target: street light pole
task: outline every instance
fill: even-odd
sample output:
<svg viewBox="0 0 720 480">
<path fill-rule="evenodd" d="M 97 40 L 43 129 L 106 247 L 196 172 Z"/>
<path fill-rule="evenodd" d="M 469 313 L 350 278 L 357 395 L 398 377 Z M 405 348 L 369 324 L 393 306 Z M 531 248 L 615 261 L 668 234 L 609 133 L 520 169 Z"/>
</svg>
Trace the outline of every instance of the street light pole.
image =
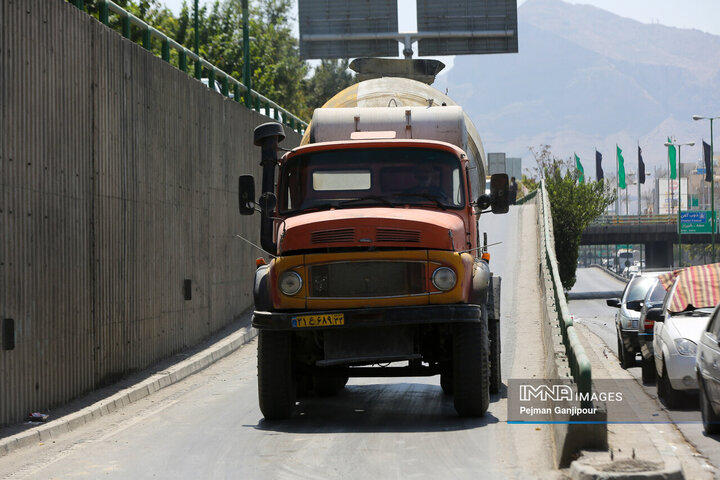
<svg viewBox="0 0 720 480">
<path fill-rule="evenodd" d="M 681 190 L 681 146 L 694 146 L 695 142 L 677 143 L 668 143 L 664 143 L 666 147 L 675 146 L 677 147 L 677 168 L 678 190 L 678 214 L 677 221 L 678 243 L 678 267 L 682 269 L 682 249 L 681 230 L 682 232 L 681 223 L 681 208 L 682 204 L 681 199 L 682 199 Z"/>
<path fill-rule="evenodd" d="M 714 156 L 713 133 L 713 120 L 720 118 L 720 117 L 706 117 L 698 115 L 693 115 L 693 120 L 709 119 L 710 123 L 710 131 L 711 139 L 710 137 L 711 153 L 710 165 L 711 183 L 711 224 L 712 228 L 711 239 L 711 255 L 712 263 L 716 263 L 715 242 L 715 236 L 717 228 L 716 221 L 714 191 Z"/>
</svg>

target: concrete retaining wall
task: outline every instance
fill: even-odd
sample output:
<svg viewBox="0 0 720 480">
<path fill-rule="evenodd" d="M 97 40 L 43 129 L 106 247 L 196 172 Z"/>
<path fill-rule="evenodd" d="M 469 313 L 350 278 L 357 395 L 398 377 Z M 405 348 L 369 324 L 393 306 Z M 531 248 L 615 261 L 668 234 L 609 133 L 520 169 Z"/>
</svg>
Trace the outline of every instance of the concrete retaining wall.
<svg viewBox="0 0 720 480">
<path fill-rule="evenodd" d="M 193 344 L 224 326 L 252 304 L 252 275 L 259 252 L 236 237 L 237 233 L 259 243 L 259 217 L 240 217 L 237 207 L 237 176 L 252 172 L 259 178 L 259 149 L 252 145 L 252 128 L 268 119 L 202 86 L 199 82 L 128 41 L 63 0 L 7 0 L 0 3 L 0 229 L 0 315 L 2 338 L 0 353 L 0 424 L 19 421 L 32 411 L 43 411 Z M 288 129 L 284 147 L 297 146 L 300 137 Z"/>
</svg>

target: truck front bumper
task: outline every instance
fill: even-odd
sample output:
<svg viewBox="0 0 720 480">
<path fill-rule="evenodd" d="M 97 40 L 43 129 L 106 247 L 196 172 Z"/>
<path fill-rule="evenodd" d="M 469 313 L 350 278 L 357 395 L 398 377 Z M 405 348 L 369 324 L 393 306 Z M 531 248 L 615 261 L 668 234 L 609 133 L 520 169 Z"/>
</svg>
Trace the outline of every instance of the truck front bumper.
<svg viewBox="0 0 720 480">
<path fill-rule="evenodd" d="M 385 307 L 316 311 L 278 312 L 254 311 L 252 326 L 261 330 L 296 331 L 380 327 L 403 325 L 464 323 L 480 322 L 482 318 L 482 311 L 481 306 L 472 304 L 451 304 L 447 305 L 432 305 L 401 307 Z"/>
</svg>

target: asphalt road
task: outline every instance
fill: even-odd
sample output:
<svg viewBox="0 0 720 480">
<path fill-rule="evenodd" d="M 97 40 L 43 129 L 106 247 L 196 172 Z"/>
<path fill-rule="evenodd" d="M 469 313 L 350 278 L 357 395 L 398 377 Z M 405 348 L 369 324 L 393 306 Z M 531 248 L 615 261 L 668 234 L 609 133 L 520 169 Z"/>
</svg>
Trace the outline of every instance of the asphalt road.
<svg viewBox="0 0 720 480">
<path fill-rule="evenodd" d="M 455 413 L 451 397 L 443 395 L 438 378 L 353 379 L 338 397 L 302 400 L 293 419 L 279 422 L 265 422 L 257 406 L 256 367 L 256 342 L 251 343 L 205 370 L 129 406 L 44 444 L 19 450 L 0 458 L 0 477 L 40 479 L 113 478 L 167 478 L 178 479 L 217 478 L 285 479 L 421 478 L 466 479 L 489 478 L 556 478 L 558 473 L 553 470 L 550 430 L 532 425 L 508 425 L 505 392 L 492 397 L 489 411 L 482 419 L 460 419 Z M 534 206 L 512 208 L 509 215 L 483 217 L 481 227 L 498 246 L 491 247 L 493 271 L 503 276 L 502 327 L 503 351 L 503 378 L 542 376 L 543 352 L 538 320 L 537 263 Z"/>
<path fill-rule="evenodd" d="M 699 410 L 698 398 L 696 394 L 685 395 L 682 408 L 669 410 L 658 400 L 655 384 L 642 385 L 641 372 L 638 356 L 638 361 L 635 366 L 626 370 L 636 381 L 647 396 L 645 400 L 647 409 L 656 409 L 665 411 L 683 435 L 697 450 L 701 455 L 705 457 L 716 467 L 720 467 L 720 436 L 709 436 L 704 433 Z M 575 321 L 585 326 L 604 342 L 606 349 L 617 357 L 617 343 L 614 319 L 617 309 L 607 306 L 604 299 L 596 300 L 578 300 L 569 302 L 570 313 L 575 317 Z M 618 280 L 596 268 L 577 269 L 577 281 L 572 291 L 590 291 L 593 285 L 597 285 L 597 290 L 606 290 L 613 285 L 623 285 Z"/>
</svg>

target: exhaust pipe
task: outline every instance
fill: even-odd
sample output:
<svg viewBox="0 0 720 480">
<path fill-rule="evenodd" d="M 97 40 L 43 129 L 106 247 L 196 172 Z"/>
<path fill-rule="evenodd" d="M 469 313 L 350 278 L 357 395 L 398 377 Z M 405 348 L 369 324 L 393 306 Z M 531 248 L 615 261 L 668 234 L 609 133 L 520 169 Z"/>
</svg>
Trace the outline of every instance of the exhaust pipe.
<svg viewBox="0 0 720 480">
<path fill-rule="evenodd" d="M 273 255 L 277 254 L 277 244 L 273 237 L 274 223 L 272 215 L 275 208 L 277 199 L 274 192 L 275 176 L 275 167 L 278 162 L 278 145 L 285 137 L 283 126 L 276 122 L 269 122 L 257 126 L 254 131 L 254 144 L 261 147 L 261 165 L 263 169 L 262 180 L 262 188 L 260 197 L 261 217 L 261 246 L 264 250 Z"/>
</svg>

